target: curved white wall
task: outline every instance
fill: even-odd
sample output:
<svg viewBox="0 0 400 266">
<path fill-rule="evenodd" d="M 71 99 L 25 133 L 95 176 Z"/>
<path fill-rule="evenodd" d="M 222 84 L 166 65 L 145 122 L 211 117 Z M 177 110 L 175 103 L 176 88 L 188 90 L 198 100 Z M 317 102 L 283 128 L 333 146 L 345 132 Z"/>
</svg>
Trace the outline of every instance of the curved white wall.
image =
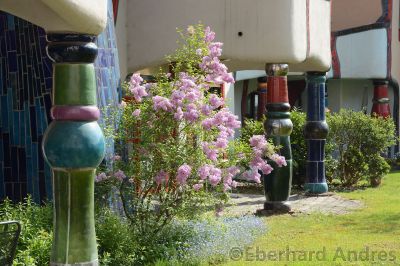
<svg viewBox="0 0 400 266">
<path fill-rule="evenodd" d="M 148 0 L 144 1 L 136 0 L 129 0 L 127 4 L 127 50 L 128 58 L 127 62 L 128 72 L 159 65 L 164 63 L 164 56 L 175 50 L 177 37 L 176 28 L 186 29 L 187 25 L 196 24 L 200 21 L 206 25 L 210 25 L 217 35 L 217 40 L 225 43 L 223 57 L 230 60 L 226 62 L 231 71 L 247 69 L 264 69 L 265 63 L 279 63 L 302 64 L 296 67 L 296 70 L 328 71 L 330 64 L 330 1 L 324 0 L 310 0 L 309 19 L 307 20 L 307 0 L 201 0 Z M 308 29 L 310 36 L 310 49 L 308 49 Z M 309 21 L 310 29 L 306 28 Z M 240 31 L 243 36 L 238 36 Z"/>
<path fill-rule="evenodd" d="M 107 0 L 0 0 L 0 10 L 7 12 L 24 19 L 43 28 L 48 32 L 68 32 L 83 33 L 97 35 L 101 33 L 105 28 L 107 23 Z"/>
</svg>

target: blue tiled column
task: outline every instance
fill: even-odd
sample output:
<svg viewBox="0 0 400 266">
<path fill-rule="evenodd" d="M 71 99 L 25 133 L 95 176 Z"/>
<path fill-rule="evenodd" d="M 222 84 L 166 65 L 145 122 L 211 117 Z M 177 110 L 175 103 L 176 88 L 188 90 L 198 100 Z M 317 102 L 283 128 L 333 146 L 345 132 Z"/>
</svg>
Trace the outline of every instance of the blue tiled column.
<svg viewBox="0 0 400 266">
<path fill-rule="evenodd" d="M 325 144 L 328 131 L 328 126 L 325 119 L 325 86 L 326 78 L 324 72 L 308 72 L 306 76 L 307 82 L 307 121 L 304 130 L 304 132 L 307 144 L 307 158 L 305 191 L 318 194 L 327 192 L 328 188 L 325 177 L 325 167 L 324 163 L 325 155 Z"/>
</svg>

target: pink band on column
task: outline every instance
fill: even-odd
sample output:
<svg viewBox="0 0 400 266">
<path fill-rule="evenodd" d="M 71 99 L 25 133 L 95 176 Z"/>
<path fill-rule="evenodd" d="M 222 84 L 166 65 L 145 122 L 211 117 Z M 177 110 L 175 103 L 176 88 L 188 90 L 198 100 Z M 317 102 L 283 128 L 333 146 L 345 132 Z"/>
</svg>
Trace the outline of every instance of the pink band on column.
<svg viewBox="0 0 400 266">
<path fill-rule="evenodd" d="M 100 115 L 100 110 L 96 107 L 98 106 L 53 106 L 51 109 L 51 117 L 56 120 L 64 120 L 87 121 L 95 121 L 99 119 Z"/>
</svg>

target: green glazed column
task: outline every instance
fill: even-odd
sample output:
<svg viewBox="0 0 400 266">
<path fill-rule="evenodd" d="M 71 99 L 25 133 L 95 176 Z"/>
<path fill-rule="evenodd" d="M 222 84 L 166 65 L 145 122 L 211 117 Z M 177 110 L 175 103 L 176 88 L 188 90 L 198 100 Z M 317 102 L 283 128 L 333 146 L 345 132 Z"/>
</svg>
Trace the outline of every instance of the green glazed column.
<svg viewBox="0 0 400 266">
<path fill-rule="evenodd" d="M 272 160 L 268 162 L 275 168 L 270 174 L 264 176 L 264 186 L 266 198 L 264 209 L 269 210 L 282 210 L 287 211 L 291 208 L 283 203 L 288 200 L 290 195 L 292 178 L 292 156 L 290 142 L 290 136 L 293 126 L 290 117 L 290 106 L 288 100 L 287 78 L 288 68 L 288 64 L 266 64 L 266 71 L 268 78 L 268 83 L 266 111 L 266 121 L 264 125 L 265 133 L 267 138 L 272 140 L 275 145 L 281 147 L 278 153 L 286 158 L 287 166 L 278 167 Z"/>
<path fill-rule="evenodd" d="M 68 34 L 47 34 L 48 43 L 47 49 L 48 55 L 53 61 L 53 106 L 51 110 L 53 121 L 46 131 L 43 141 L 43 151 L 46 160 L 52 168 L 53 197 L 54 201 L 54 234 L 52 246 L 51 261 L 51 266 L 72 265 L 83 265 L 87 266 L 98 265 L 98 259 L 94 219 L 94 184 L 95 170 L 104 157 L 105 147 L 104 137 L 97 121 L 100 115 L 96 100 L 96 88 L 95 75 L 93 63 L 97 54 L 97 47 L 93 42 L 95 37 L 90 35 Z"/>
</svg>

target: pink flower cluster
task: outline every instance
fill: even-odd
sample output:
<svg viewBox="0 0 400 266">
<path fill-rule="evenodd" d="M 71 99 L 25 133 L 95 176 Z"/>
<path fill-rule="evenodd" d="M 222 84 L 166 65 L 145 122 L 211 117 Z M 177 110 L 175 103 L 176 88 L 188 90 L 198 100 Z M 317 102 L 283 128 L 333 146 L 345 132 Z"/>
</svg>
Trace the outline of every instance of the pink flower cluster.
<svg viewBox="0 0 400 266">
<path fill-rule="evenodd" d="M 103 172 L 101 173 L 95 177 L 95 182 L 100 182 L 104 180 L 108 179 L 107 175 Z"/>
<path fill-rule="evenodd" d="M 125 173 L 121 170 L 118 170 L 118 171 L 114 173 L 114 176 L 117 180 L 122 182 L 126 177 Z"/>
<path fill-rule="evenodd" d="M 236 181 L 233 181 L 233 177 L 240 172 L 238 167 L 233 166 L 226 169 L 222 169 L 218 168 L 213 165 L 206 164 L 202 166 L 198 169 L 198 174 L 201 180 L 196 184 L 192 186 L 195 191 L 199 191 L 203 186 L 204 182 L 208 180 L 212 186 L 216 186 L 222 181 L 223 183 L 224 191 L 230 190 L 232 187 L 236 187 L 237 183 Z"/>
<path fill-rule="evenodd" d="M 173 106 L 168 98 L 162 97 L 157 95 L 152 98 L 153 102 L 153 108 L 156 112 L 157 111 L 161 110 L 168 111 L 172 110 Z"/>
<path fill-rule="evenodd" d="M 115 172 L 111 175 L 119 181 L 122 182 L 126 177 L 125 172 L 121 170 L 119 170 Z M 100 182 L 109 179 L 109 177 L 103 172 L 99 174 L 95 177 L 95 182 Z"/>
<path fill-rule="evenodd" d="M 223 181 L 224 191 L 231 190 L 229 189 L 234 188 L 237 186 L 237 182 L 235 181 L 233 181 L 233 177 L 240 172 L 239 168 L 235 166 L 232 166 L 224 170 L 224 176 Z"/>
<path fill-rule="evenodd" d="M 111 160 L 116 161 L 120 161 L 121 160 L 121 156 L 117 155 L 113 155 L 115 156 L 112 156 Z"/>
<path fill-rule="evenodd" d="M 168 112 L 173 113 L 175 119 L 179 121 L 183 119 L 189 122 L 195 122 L 199 119 L 201 114 L 201 110 L 205 108 L 202 105 L 202 101 L 204 97 L 203 92 L 200 87 L 196 82 L 195 78 L 191 77 L 186 73 L 179 73 L 179 80 L 174 84 L 174 89 L 169 97 L 164 97 L 157 95 L 153 97 L 152 96 L 153 108 L 156 111 L 164 111 Z"/>
<path fill-rule="evenodd" d="M 221 84 L 225 82 L 233 83 L 234 80 L 231 74 L 227 73 L 227 68 L 224 64 L 220 62 L 219 58 L 222 52 L 222 43 L 218 42 L 212 42 L 215 37 L 215 33 L 211 31 L 208 26 L 205 30 L 205 41 L 207 44 L 207 48 L 204 53 L 200 67 L 206 74 L 205 80 L 199 80 L 186 73 L 179 73 L 179 80 L 174 83 L 174 89 L 169 97 L 165 97 L 158 95 L 152 97 L 153 107 L 154 111 L 164 111 L 173 113 L 175 119 L 179 121 L 184 119 L 188 122 L 198 122 L 202 115 L 208 116 L 211 115 L 212 111 L 224 105 L 224 99 L 214 94 L 210 94 L 207 103 L 203 103 L 204 95 L 204 88 L 208 88 L 209 84 L 204 84 L 204 81 L 208 83 Z M 130 90 L 138 102 L 142 101 L 143 97 L 148 96 L 146 89 L 147 84 L 143 85 L 143 80 L 138 73 L 132 75 L 129 85 Z M 216 115 L 214 123 L 222 124 L 225 122 L 233 124 L 238 123 L 237 118 L 226 116 L 226 110 Z M 238 128 L 241 124 L 227 126 L 225 131 L 216 144 L 218 148 L 224 148 L 227 144 L 223 137 L 233 135 L 230 128 Z M 137 118 L 141 111 L 138 109 L 131 114 Z M 203 53 L 202 48 L 195 52 L 201 56 Z M 223 120 L 229 119 L 228 122 Z M 197 83 L 203 83 L 200 85 Z"/>
<path fill-rule="evenodd" d="M 205 42 L 207 43 L 208 47 L 207 55 L 202 58 L 202 62 L 199 65 L 202 70 L 206 72 L 206 82 L 217 84 L 230 83 L 234 83 L 233 76 L 227 72 L 227 67 L 222 63 L 221 63 L 219 58 L 222 53 L 222 48 L 223 44 L 220 42 L 212 42 L 215 37 L 215 32 L 211 31 L 210 27 L 205 28 Z"/>
<path fill-rule="evenodd" d="M 253 150 L 253 159 L 250 163 L 250 170 L 249 170 L 244 173 L 244 177 L 249 180 L 251 180 L 257 183 L 261 183 L 261 176 L 259 172 L 260 171 L 264 174 L 266 175 L 270 173 L 273 169 L 272 168 L 263 158 L 266 149 L 268 144 L 267 140 L 266 140 L 264 135 L 255 135 L 251 137 L 249 141 L 251 146 Z"/>
<path fill-rule="evenodd" d="M 208 179 L 211 185 L 214 186 L 219 185 L 217 184 L 221 181 L 222 177 L 221 175 L 222 173 L 221 169 L 218 168 L 213 165 L 206 164 L 206 165 L 201 166 L 198 170 L 198 174 L 203 183 L 205 181 Z"/>
<path fill-rule="evenodd" d="M 267 175 L 271 173 L 273 169 L 266 161 L 263 157 L 268 146 L 268 143 L 264 135 L 253 135 L 249 141 L 253 151 L 253 158 L 250 164 L 250 169 L 243 174 L 246 179 L 254 181 L 257 183 L 261 183 L 260 177 L 261 179 L 260 170 L 263 174 Z M 272 160 L 280 167 L 282 166 L 286 166 L 286 161 L 284 157 L 279 155 L 275 153 L 269 158 Z"/>
<path fill-rule="evenodd" d="M 185 185 L 187 180 L 191 173 L 192 169 L 189 165 L 186 164 L 182 164 L 178 169 L 176 179 L 178 184 L 183 185 Z"/>
<path fill-rule="evenodd" d="M 160 185 L 166 182 L 167 181 L 168 173 L 163 170 L 161 170 L 161 172 L 160 170 L 154 178 L 154 182 L 155 181 L 157 185 Z"/>
<path fill-rule="evenodd" d="M 277 167 L 287 166 L 287 163 L 284 156 L 281 156 L 277 154 L 273 154 L 270 158 L 272 160 L 279 166 Z"/>
<path fill-rule="evenodd" d="M 134 117 L 138 117 L 140 115 L 141 111 L 140 109 L 135 109 L 132 114 Z"/>
<path fill-rule="evenodd" d="M 148 96 L 148 92 L 147 94 L 146 89 L 142 84 L 143 80 L 140 75 L 139 73 L 134 73 L 131 77 L 129 84 L 129 89 L 134 96 L 134 97 L 137 102 L 141 102 L 143 97 Z"/>
<path fill-rule="evenodd" d="M 216 129 L 219 131 L 218 135 L 215 141 L 210 142 L 203 142 L 202 145 L 203 151 L 207 158 L 213 161 L 217 160 L 220 149 L 224 149 L 227 148 L 229 142 L 228 139 L 234 136 L 234 129 L 239 128 L 241 124 L 237 116 L 232 114 L 226 107 L 220 110 L 212 117 L 207 118 L 202 121 L 202 126 L 205 130 L 209 130 Z"/>
</svg>

